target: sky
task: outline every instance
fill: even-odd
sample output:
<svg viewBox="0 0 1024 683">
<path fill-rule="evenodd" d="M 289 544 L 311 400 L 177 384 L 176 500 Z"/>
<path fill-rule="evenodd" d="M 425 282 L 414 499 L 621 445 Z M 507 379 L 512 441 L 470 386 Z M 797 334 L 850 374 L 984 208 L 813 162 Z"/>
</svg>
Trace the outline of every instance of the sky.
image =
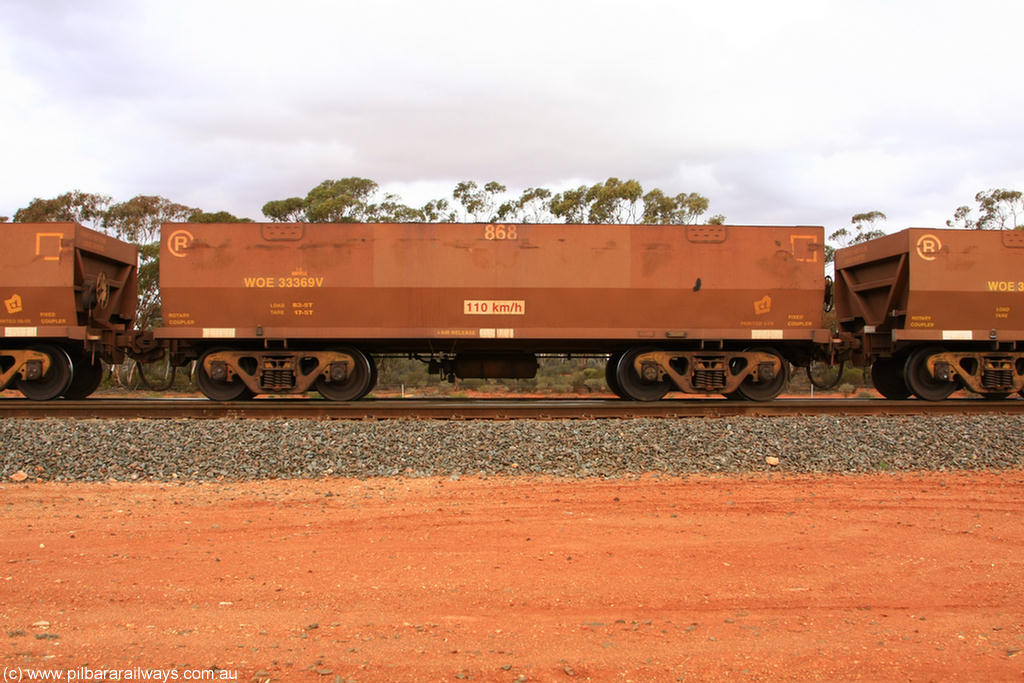
<svg viewBox="0 0 1024 683">
<path fill-rule="evenodd" d="M 473 1 L 154 0 L 150 2 L 91 0 L 0 0 L 0 215 L 11 216 L 35 197 L 52 197 L 73 189 L 112 195 L 117 202 L 150 193 L 209 211 L 224 210 L 261 221 L 264 202 L 304 194 L 326 178 L 368 177 L 412 206 L 448 196 L 459 180 L 500 181 L 514 192 L 537 186 L 559 190 L 619 177 L 670 193 L 697 192 L 711 199 L 709 214 L 725 214 L 728 223 L 847 226 L 855 213 L 882 210 L 888 231 L 914 226 L 940 226 L 981 189 L 1024 189 L 1023 3 L 1014 0 L 832 1 L 545 0 Z"/>
</svg>

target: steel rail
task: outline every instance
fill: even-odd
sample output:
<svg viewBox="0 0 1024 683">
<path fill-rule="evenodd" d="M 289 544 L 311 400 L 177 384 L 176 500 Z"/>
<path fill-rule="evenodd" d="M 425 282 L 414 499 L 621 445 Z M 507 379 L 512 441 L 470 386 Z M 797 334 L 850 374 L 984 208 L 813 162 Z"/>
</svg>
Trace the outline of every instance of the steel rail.
<svg viewBox="0 0 1024 683">
<path fill-rule="evenodd" d="M 1024 399 L 996 401 L 977 399 L 956 399 L 933 403 L 919 400 L 892 401 L 880 399 L 779 399 L 768 402 L 750 402 L 713 399 L 688 399 L 637 402 L 603 399 L 431 399 L 378 399 L 353 402 L 333 402 L 324 400 L 266 399 L 220 403 L 201 398 L 150 399 L 92 398 L 87 400 L 42 402 L 2 398 L 0 402 L 0 418 L 42 419 L 47 418 L 106 419 L 346 419 L 436 419 L 459 420 L 650 418 L 697 418 L 743 416 L 769 417 L 814 415 L 865 416 L 1011 414 L 1024 415 Z"/>
</svg>

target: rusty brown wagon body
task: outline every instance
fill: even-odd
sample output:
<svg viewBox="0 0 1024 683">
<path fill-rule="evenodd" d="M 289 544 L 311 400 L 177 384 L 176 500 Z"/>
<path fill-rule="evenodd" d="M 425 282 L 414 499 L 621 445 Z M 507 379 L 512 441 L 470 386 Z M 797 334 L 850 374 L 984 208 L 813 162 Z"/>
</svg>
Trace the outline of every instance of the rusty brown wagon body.
<svg viewBox="0 0 1024 683">
<path fill-rule="evenodd" d="M 872 373 L 877 389 L 890 398 L 904 398 L 912 394 L 931 400 L 943 399 L 961 385 L 988 397 L 1002 397 L 1024 388 L 1024 231 L 976 231 L 914 228 L 836 251 L 835 307 L 842 329 L 857 341 L 855 360 L 872 363 Z"/>
<path fill-rule="evenodd" d="M 609 382 L 625 396 L 656 399 L 670 389 L 771 398 L 792 362 L 804 362 L 830 336 L 820 323 L 824 290 L 822 227 L 431 224 L 165 224 L 162 231 L 161 284 L 164 323 L 155 336 L 169 345 L 178 362 L 201 357 L 200 384 L 212 398 L 233 398 L 255 392 L 297 392 L 315 388 L 332 398 L 354 399 L 371 389 L 376 369 L 370 355 L 403 353 L 426 357 L 443 374 L 462 377 L 532 377 L 538 353 L 610 353 Z"/>
<path fill-rule="evenodd" d="M 0 223 L 0 301 L 0 388 L 17 388 L 30 398 L 45 400 L 62 396 L 79 399 L 94 391 L 102 377 L 101 360 L 118 363 L 125 358 L 137 303 L 137 247 L 74 223 Z"/>
</svg>

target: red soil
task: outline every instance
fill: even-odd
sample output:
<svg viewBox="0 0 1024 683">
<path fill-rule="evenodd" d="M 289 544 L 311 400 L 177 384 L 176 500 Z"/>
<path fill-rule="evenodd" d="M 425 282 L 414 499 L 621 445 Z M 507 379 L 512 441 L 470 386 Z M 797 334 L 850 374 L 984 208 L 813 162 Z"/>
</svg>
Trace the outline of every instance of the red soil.
<svg viewBox="0 0 1024 683">
<path fill-rule="evenodd" d="M 998 473 L 807 477 L 658 478 L 577 481 L 519 478 L 324 480 L 228 484 L 0 484 L 4 519 L 0 531 L 0 657 L 8 668 L 57 670 L 167 668 L 251 681 L 659 681 L 806 680 L 1023 681 L 1024 662 L 1024 471 Z"/>
</svg>

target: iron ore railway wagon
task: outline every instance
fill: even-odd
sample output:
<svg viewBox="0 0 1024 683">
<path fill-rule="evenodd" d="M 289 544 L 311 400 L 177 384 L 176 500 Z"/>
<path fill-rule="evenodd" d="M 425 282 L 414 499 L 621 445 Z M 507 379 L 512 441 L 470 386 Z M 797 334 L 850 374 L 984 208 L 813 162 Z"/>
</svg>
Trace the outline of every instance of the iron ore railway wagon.
<svg viewBox="0 0 1024 683">
<path fill-rule="evenodd" d="M 398 356 L 418 358 L 443 378 L 532 378 L 543 354 L 605 357 L 608 386 L 624 399 L 657 400 L 672 390 L 761 401 L 776 397 L 786 386 L 791 366 L 847 360 L 871 365 L 874 384 L 885 397 L 941 400 L 961 386 L 992 399 L 1024 390 L 1024 233 L 912 229 L 837 251 L 835 293 L 838 330 L 826 328 L 822 314 L 833 293 L 825 272 L 823 228 L 803 226 L 736 226 L 436 224 L 164 224 L 161 236 L 160 284 L 162 324 L 152 332 L 132 329 L 137 296 L 135 247 L 72 223 L 0 224 L 0 336 L 0 388 L 18 388 L 31 399 L 82 398 L 96 389 L 106 363 L 167 355 L 175 366 L 197 361 L 197 384 L 214 401 L 315 390 L 332 400 L 358 400 L 375 386 L 378 358 Z"/>
<path fill-rule="evenodd" d="M 160 268 L 164 323 L 154 336 L 168 347 L 176 364 L 199 359 L 198 384 L 210 399 L 228 400 L 260 393 L 296 393 L 314 389 L 332 400 L 354 400 L 371 391 L 376 378 L 374 356 L 400 353 L 420 358 L 441 376 L 465 378 L 523 378 L 535 375 L 538 354 L 608 354 L 607 382 L 620 397 L 655 400 L 672 391 L 727 394 L 750 399 L 771 399 L 787 384 L 789 363 L 805 364 L 829 334 L 821 328 L 823 276 L 823 228 L 807 227 L 443 224 L 169 224 L 164 226 Z"/>
<path fill-rule="evenodd" d="M 887 398 L 902 399 L 912 395 L 928 400 L 942 400 L 961 387 L 988 398 L 999 399 L 1024 389 L 1024 231 L 1008 230 L 992 231 L 938 230 L 913 228 L 836 251 L 835 305 L 842 333 L 850 342 L 850 356 L 855 363 L 871 365 L 872 381 L 878 391 Z"/>
<path fill-rule="evenodd" d="M 96 390 L 103 378 L 102 362 L 122 363 L 135 335 L 132 328 L 137 304 L 137 247 L 73 223 L 3 223 L 0 229 L 0 389 L 17 388 L 29 399 L 84 398 Z"/>
</svg>

